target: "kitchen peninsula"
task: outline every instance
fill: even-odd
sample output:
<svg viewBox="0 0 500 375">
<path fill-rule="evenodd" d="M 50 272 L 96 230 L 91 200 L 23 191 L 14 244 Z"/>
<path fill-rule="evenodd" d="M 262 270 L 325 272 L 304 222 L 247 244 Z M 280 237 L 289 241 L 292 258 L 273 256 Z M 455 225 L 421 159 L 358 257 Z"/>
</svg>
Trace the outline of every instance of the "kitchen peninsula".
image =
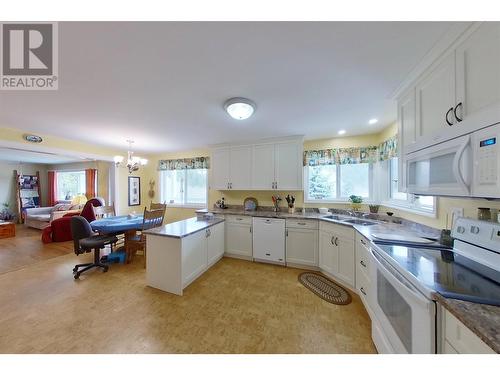
<svg viewBox="0 0 500 375">
<path fill-rule="evenodd" d="M 191 218 L 186 220 L 180 221 L 145 231 L 147 237 L 146 258 L 147 269 L 146 276 L 148 285 L 178 295 L 182 295 L 185 288 L 214 264 L 221 259 L 224 253 L 224 219 L 217 218 L 203 219 Z"/>
</svg>

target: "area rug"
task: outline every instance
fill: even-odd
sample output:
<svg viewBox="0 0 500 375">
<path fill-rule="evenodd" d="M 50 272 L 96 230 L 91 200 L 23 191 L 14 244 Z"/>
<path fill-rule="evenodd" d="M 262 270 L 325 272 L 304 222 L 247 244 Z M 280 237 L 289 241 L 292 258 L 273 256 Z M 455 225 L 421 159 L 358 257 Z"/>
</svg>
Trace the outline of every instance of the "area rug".
<svg viewBox="0 0 500 375">
<path fill-rule="evenodd" d="M 346 305 L 352 302 L 352 297 L 346 289 L 327 278 L 319 274 L 311 272 L 304 272 L 299 275 L 298 279 L 305 287 L 324 300 L 330 303 L 340 305 Z"/>
</svg>

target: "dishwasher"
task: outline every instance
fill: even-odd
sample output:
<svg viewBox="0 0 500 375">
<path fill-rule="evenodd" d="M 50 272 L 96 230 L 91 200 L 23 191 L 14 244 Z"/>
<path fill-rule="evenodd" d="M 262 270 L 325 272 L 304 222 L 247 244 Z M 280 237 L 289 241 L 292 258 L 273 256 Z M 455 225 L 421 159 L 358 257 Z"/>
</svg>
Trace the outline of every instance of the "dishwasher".
<svg viewBox="0 0 500 375">
<path fill-rule="evenodd" d="M 259 218 L 253 218 L 253 256 L 254 260 L 280 264 L 285 265 L 285 219 Z"/>
</svg>

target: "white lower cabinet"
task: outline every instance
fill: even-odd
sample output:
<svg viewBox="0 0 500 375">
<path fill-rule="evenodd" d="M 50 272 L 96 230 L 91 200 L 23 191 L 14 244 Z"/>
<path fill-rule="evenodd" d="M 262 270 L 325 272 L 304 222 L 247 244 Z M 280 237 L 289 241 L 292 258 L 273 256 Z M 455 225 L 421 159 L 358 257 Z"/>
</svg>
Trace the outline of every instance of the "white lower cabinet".
<svg viewBox="0 0 500 375">
<path fill-rule="evenodd" d="M 253 218 L 253 259 L 274 263 L 285 264 L 285 219 L 257 218 Z"/>
<path fill-rule="evenodd" d="M 226 222 L 226 246 L 225 253 L 230 256 L 243 257 L 248 259 L 252 258 L 252 225 L 234 223 L 230 222 Z"/>
<path fill-rule="evenodd" d="M 371 270 L 369 240 L 368 240 L 357 232 L 355 237 L 356 257 L 355 263 L 356 267 L 355 276 L 356 281 L 355 285 L 359 295 L 362 300 L 364 305 L 370 316 L 373 318 L 373 313 L 371 309 L 373 302 L 371 279 Z"/>
<path fill-rule="evenodd" d="M 301 265 L 312 267 L 316 267 L 319 265 L 318 242 L 318 221 L 306 220 L 299 221 L 286 219 L 286 264 Z"/>
<path fill-rule="evenodd" d="M 220 223 L 211 227 L 206 230 L 207 244 L 207 261 L 208 267 L 214 264 L 221 259 L 224 253 L 225 248 L 224 244 L 225 240 L 224 235 L 224 223 Z"/>
<path fill-rule="evenodd" d="M 447 309 L 440 305 L 441 313 L 441 330 L 442 334 L 441 341 L 441 352 L 444 354 L 495 354 L 495 352 L 474 333 L 447 310 Z"/>
<path fill-rule="evenodd" d="M 354 232 L 354 228 L 341 225 L 320 222 L 319 247 L 319 268 L 342 282 L 347 286 L 353 288 L 355 287 L 355 255 Z"/>
</svg>

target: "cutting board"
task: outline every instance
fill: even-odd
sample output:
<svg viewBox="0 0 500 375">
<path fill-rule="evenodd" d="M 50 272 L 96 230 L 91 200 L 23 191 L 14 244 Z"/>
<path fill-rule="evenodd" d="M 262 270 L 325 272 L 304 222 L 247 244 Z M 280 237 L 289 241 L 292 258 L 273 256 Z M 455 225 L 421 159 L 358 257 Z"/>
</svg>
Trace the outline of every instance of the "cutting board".
<svg viewBox="0 0 500 375">
<path fill-rule="evenodd" d="M 413 243 L 432 243 L 436 241 L 416 236 L 408 235 L 393 234 L 383 233 L 374 233 L 370 235 L 374 238 L 386 241 L 393 241 Z"/>
</svg>

